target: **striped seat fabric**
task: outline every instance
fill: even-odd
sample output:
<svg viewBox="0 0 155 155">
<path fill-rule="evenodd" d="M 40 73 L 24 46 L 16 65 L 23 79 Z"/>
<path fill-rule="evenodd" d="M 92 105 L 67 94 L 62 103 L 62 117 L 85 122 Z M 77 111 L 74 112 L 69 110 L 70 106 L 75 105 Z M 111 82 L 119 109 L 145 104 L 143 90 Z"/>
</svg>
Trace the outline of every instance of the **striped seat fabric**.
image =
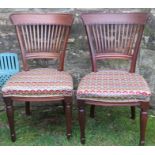
<svg viewBox="0 0 155 155">
<path fill-rule="evenodd" d="M 105 70 L 106 71 L 93 72 L 85 76 L 81 81 L 78 88 L 77 93 L 77 98 L 80 99 L 87 99 L 89 100 L 93 99 L 93 100 L 109 102 L 114 101 L 124 102 L 129 101 L 148 101 L 150 97 L 151 93 L 151 92 L 145 80 L 142 76 L 135 73 L 130 73 L 125 71 Z"/>
</svg>

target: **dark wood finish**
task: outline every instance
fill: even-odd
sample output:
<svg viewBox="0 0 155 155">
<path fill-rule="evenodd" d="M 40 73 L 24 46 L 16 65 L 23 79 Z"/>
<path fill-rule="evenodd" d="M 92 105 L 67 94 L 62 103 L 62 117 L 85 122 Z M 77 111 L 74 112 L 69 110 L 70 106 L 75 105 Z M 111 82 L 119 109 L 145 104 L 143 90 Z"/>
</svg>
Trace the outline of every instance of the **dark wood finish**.
<svg viewBox="0 0 155 155">
<path fill-rule="evenodd" d="M 148 16 L 148 15 L 149 14 L 140 12 L 138 13 L 98 13 L 92 14 L 94 13 L 90 14 L 91 13 L 86 14 L 82 14 L 82 19 L 83 19 L 85 24 L 87 25 L 96 24 L 104 24 L 102 23 L 107 24 L 140 24 L 144 25 L 146 23 Z"/>
<path fill-rule="evenodd" d="M 6 98 L 4 97 L 3 99 L 6 106 L 6 111 L 8 119 L 8 123 L 10 128 L 10 130 L 11 139 L 14 143 L 16 139 L 15 129 L 14 124 L 14 116 L 13 101 L 12 102 L 11 98 L 8 97 Z"/>
<path fill-rule="evenodd" d="M 90 117 L 93 118 L 94 118 L 95 114 L 95 105 L 91 105 L 90 112 Z"/>
<path fill-rule="evenodd" d="M 72 97 L 65 97 L 64 102 L 65 100 L 65 108 L 66 122 L 67 129 L 66 136 L 67 134 L 67 139 L 70 139 L 71 135 L 72 121 L 71 117 L 72 119 Z"/>
<path fill-rule="evenodd" d="M 73 21 L 73 16 L 69 14 L 13 14 L 9 17 L 14 25 L 15 25 L 18 38 L 20 45 L 21 51 L 22 53 L 23 67 L 25 71 L 30 69 L 29 68 L 27 62 L 27 60 L 32 59 L 58 59 L 59 63 L 58 70 L 62 71 L 64 68 L 64 62 L 65 54 L 67 43 L 68 38 L 70 33 L 70 29 Z"/>
<path fill-rule="evenodd" d="M 71 14 L 67 14 L 49 13 L 44 14 L 46 13 L 19 13 L 21 14 L 17 13 L 17 14 L 15 13 L 10 16 L 10 20 L 12 21 L 14 25 L 20 25 L 35 24 L 33 25 L 38 24 L 36 25 L 40 24 L 49 25 L 47 24 L 54 25 L 66 25 L 70 26 L 72 24 L 73 20 L 73 18 Z"/>
<path fill-rule="evenodd" d="M 64 63 L 65 53 L 72 23 L 73 23 L 73 16 L 70 14 L 34 14 L 20 13 L 18 14 L 12 14 L 10 17 L 11 20 L 13 25 L 15 26 L 18 39 L 21 50 L 22 55 L 23 69 L 26 71 L 30 70 L 29 69 L 27 61 L 30 59 L 58 59 L 59 63 L 57 70 L 62 71 L 64 70 Z M 25 108 L 27 116 L 28 115 L 30 114 L 30 102 L 36 102 L 59 101 L 64 101 L 65 105 L 67 130 L 67 138 L 69 138 L 71 134 L 71 119 L 72 121 L 71 108 L 72 100 L 67 97 L 63 96 L 43 97 L 21 97 L 15 96 L 17 97 L 9 96 L 11 97 L 7 98 L 4 97 L 4 101 L 6 105 L 6 109 L 9 122 L 10 129 L 12 141 L 15 141 L 15 137 L 13 108 L 12 102 L 15 101 L 20 101 L 25 102 L 26 108 Z"/>
<path fill-rule="evenodd" d="M 62 103 L 63 109 L 64 114 L 65 112 L 65 101 L 63 99 Z"/>
<path fill-rule="evenodd" d="M 25 112 L 27 116 L 31 115 L 30 106 L 30 102 L 26 101 L 25 104 Z"/>
<path fill-rule="evenodd" d="M 85 144 L 85 105 L 83 100 L 78 100 L 78 114 L 79 112 L 78 116 L 80 128 L 80 135 L 81 143 L 84 144 Z"/>
<path fill-rule="evenodd" d="M 147 122 L 148 116 L 147 112 L 149 108 L 149 102 L 141 102 L 140 105 L 141 110 L 140 115 L 140 145 L 144 145 L 145 143 L 145 134 Z"/>
<path fill-rule="evenodd" d="M 96 62 L 97 60 L 114 59 L 126 59 L 131 61 L 130 70 L 130 72 L 135 72 L 135 67 L 138 53 L 143 32 L 144 26 L 147 20 L 148 14 L 144 13 L 123 13 L 121 14 L 83 14 L 82 17 L 86 30 L 90 47 L 91 56 L 92 64 L 92 71 L 97 71 L 97 67 Z"/>
<path fill-rule="evenodd" d="M 135 107 L 133 106 L 131 106 L 131 119 L 135 120 Z"/>
<path fill-rule="evenodd" d="M 147 22 L 148 14 L 146 13 L 115 13 L 107 14 L 101 13 L 95 14 L 91 14 L 83 14 L 81 15 L 86 31 L 88 39 L 88 43 L 90 48 L 90 52 L 92 67 L 92 72 L 97 72 L 97 60 L 121 59 L 130 61 L 130 67 L 129 72 L 134 73 L 135 71 L 136 63 L 142 37 L 145 23 Z M 149 104 L 148 102 L 120 102 L 108 102 L 96 101 L 94 97 L 94 100 L 86 100 L 78 99 L 77 101 L 79 109 L 79 119 L 81 135 L 81 143 L 84 143 L 85 139 L 85 116 L 84 105 L 87 104 L 91 105 L 90 115 L 93 119 L 95 111 L 95 106 L 109 106 L 107 107 L 116 106 L 114 107 L 123 106 L 127 106 L 131 107 L 131 118 L 135 120 L 135 107 L 140 105 L 141 109 L 141 119 L 140 124 L 141 128 L 140 133 L 140 145 L 144 144 L 145 131 L 147 119 L 147 112 Z"/>
</svg>

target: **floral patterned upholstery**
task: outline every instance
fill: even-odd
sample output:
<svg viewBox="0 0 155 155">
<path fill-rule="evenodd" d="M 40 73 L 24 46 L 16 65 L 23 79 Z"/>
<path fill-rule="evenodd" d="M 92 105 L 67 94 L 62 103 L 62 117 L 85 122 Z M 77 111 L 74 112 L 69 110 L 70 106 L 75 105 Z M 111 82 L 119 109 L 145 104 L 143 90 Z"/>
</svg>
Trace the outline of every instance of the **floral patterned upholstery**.
<svg viewBox="0 0 155 155">
<path fill-rule="evenodd" d="M 93 72 L 87 75 L 83 78 L 82 79 L 79 85 L 77 92 L 77 98 L 80 99 L 96 100 L 108 102 L 115 101 L 125 102 L 128 101 L 134 101 L 149 100 L 151 93 L 149 88 L 145 80 L 142 76 L 135 73 L 129 73 L 125 71 L 105 70 L 106 71 L 94 72 Z"/>
<path fill-rule="evenodd" d="M 61 96 L 70 96 L 72 95 L 73 85 L 72 77 L 67 73 L 63 71 L 57 71 L 56 69 L 46 68 L 40 68 L 36 69 L 33 69 L 28 71 L 24 71 L 20 72 L 13 76 L 8 81 L 4 86 L 2 89 L 2 92 L 4 97 L 8 96 L 29 97 L 33 97 L 37 96 L 42 97 Z"/>
</svg>

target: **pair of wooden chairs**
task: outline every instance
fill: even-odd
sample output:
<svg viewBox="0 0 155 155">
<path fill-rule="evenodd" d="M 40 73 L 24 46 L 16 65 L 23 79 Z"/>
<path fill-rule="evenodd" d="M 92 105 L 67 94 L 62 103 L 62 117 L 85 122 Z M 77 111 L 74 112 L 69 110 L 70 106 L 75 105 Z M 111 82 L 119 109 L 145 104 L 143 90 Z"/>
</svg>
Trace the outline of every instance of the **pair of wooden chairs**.
<svg viewBox="0 0 155 155">
<path fill-rule="evenodd" d="M 95 106 L 130 106 L 131 108 L 132 119 L 135 119 L 135 107 L 139 105 L 141 110 L 140 115 L 140 144 L 143 145 L 145 138 L 145 132 L 147 120 L 147 111 L 149 107 L 149 100 L 151 93 L 147 84 L 143 77 L 135 73 L 135 69 L 137 57 L 144 28 L 148 15 L 145 13 L 123 13 L 121 14 L 84 14 L 81 16 L 85 26 L 90 47 L 90 51 L 92 66 L 92 72 L 84 77 L 82 79 L 76 92 L 79 115 L 79 120 L 81 135 L 81 142 L 85 144 L 85 105 L 87 104 L 91 105 L 90 116 L 94 117 Z M 64 103 L 67 129 L 67 138 L 70 138 L 71 134 L 72 116 L 72 107 L 73 85 L 72 77 L 66 72 L 64 72 L 64 64 L 65 52 L 70 31 L 73 20 L 73 16 L 69 14 L 13 14 L 9 17 L 15 26 L 22 54 L 23 70 L 12 77 L 5 85 L 2 89 L 4 101 L 6 105 L 6 109 L 11 135 L 12 141 L 16 140 L 14 124 L 13 101 L 24 101 L 26 106 L 26 114 L 30 114 L 30 102 L 47 101 L 61 101 Z M 111 70 L 107 70 L 97 71 L 97 60 L 104 60 L 106 59 L 120 59 L 129 60 L 131 63 L 129 71 Z M 33 69 L 29 69 L 27 61 L 33 59 L 57 59 L 59 63 L 58 69 L 43 68 Z"/>
</svg>

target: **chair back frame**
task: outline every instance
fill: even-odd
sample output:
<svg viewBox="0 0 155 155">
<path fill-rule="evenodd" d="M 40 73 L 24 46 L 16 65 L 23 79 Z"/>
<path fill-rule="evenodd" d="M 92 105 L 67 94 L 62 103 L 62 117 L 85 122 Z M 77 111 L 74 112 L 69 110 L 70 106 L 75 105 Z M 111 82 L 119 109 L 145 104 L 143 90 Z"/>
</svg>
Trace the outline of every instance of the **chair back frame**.
<svg viewBox="0 0 155 155">
<path fill-rule="evenodd" d="M 25 71 L 29 70 L 27 60 L 32 59 L 57 59 L 59 62 L 58 70 L 63 71 L 64 69 L 64 61 L 66 48 L 71 28 L 71 26 L 73 22 L 73 16 L 70 14 L 51 14 L 53 13 L 45 14 L 24 13 L 20 14 L 14 14 L 10 15 L 10 19 L 12 23 L 16 28 L 16 31 L 22 55 L 23 68 Z"/>
<path fill-rule="evenodd" d="M 148 14 L 146 13 L 123 13 L 101 14 L 97 13 L 99 14 L 83 14 L 81 15 L 86 31 L 87 34 L 90 51 L 92 66 L 92 71 L 95 72 L 97 71 L 97 60 L 114 59 L 122 59 L 129 60 L 131 61 L 130 65 L 130 69 L 129 72 L 135 72 L 136 63 L 137 57 L 139 50 L 142 37 L 145 23 L 146 23 L 148 18 Z"/>
</svg>

